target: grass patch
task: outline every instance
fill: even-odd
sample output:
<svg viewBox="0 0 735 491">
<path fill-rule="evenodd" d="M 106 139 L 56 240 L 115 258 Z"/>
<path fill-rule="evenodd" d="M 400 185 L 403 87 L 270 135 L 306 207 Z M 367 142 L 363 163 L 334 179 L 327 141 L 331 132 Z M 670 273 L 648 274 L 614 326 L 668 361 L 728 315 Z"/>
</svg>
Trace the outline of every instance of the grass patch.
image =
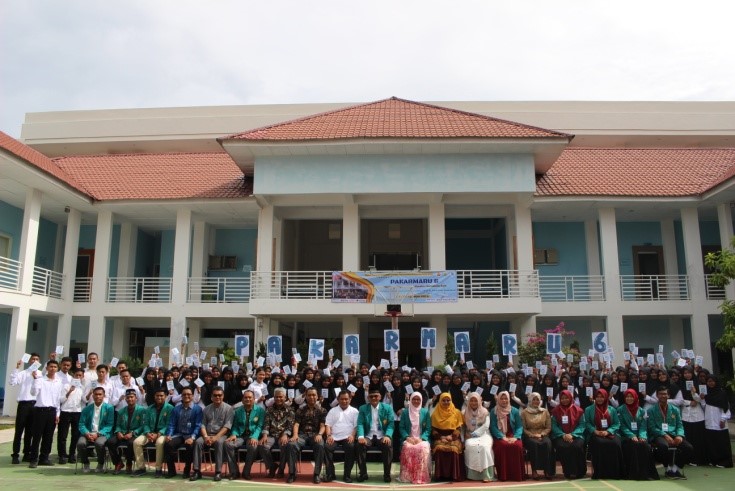
<svg viewBox="0 0 735 491">
<path fill-rule="evenodd" d="M 15 426 L 12 424 L 0 424 L 0 430 L 13 429 L 14 429 Z"/>
</svg>

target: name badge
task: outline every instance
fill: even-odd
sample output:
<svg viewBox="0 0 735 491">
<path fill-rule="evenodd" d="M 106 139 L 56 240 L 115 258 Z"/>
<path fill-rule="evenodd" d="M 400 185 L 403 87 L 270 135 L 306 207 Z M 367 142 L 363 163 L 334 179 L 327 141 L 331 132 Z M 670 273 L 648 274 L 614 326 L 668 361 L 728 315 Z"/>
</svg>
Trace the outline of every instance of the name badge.
<svg viewBox="0 0 735 491">
<path fill-rule="evenodd" d="M 638 427 L 637 422 L 631 422 L 631 428 L 633 431 L 637 431 L 638 429 Z"/>
<path fill-rule="evenodd" d="M 569 417 L 567 415 L 563 415 L 562 418 L 562 424 L 568 424 L 569 422 Z"/>
<path fill-rule="evenodd" d="M 662 423 L 661 428 L 662 426 L 662 431 L 666 432 L 669 431 L 669 425 L 666 423 Z"/>
<path fill-rule="evenodd" d="M 603 429 L 607 429 L 608 427 L 608 421 L 606 419 L 602 419 L 601 422 L 601 426 Z"/>
</svg>

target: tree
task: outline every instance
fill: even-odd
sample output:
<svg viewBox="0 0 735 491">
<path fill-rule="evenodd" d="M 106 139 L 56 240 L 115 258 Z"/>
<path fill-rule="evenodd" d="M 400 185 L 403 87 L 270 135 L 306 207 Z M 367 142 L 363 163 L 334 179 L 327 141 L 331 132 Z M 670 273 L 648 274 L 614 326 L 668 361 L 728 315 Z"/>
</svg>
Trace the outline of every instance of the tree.
<svg viewBox="0 0 735 491">
<path fill-rule="evenodd" d="M 731 241 L 732 250 L 725 248 L 720 251 L 706 254 L 704 262 L 706 266 L 712 270 L 709 280 L 711 284 L 723 288 L 731 282 L 735 277 L 735 241 L 735 236 Z M 723 335 L 717 340 L 716 345 L 718 350 L 724 351 L 735 349 L 735 301 L 731 300 L 724 300 L 720 307 L 722 313 L 724 328 Z"/>
</svg>

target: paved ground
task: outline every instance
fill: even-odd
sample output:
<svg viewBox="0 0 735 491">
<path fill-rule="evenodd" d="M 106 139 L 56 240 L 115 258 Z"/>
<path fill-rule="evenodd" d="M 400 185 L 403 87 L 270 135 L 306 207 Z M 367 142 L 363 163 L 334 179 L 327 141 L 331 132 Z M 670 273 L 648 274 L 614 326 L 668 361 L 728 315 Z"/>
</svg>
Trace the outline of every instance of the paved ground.
<svg viewBox="0 0 735 491">
<path fill-rule="evenodd" d="M 178 478 L 169 480 L 150 477 L 132 478 L 123 474 L 118 476 L 89 474 L 75 474 L 74 465 L 30 469 L 25 465 L 10 465 L 10 458 L 13 429 L 0 430 L 0 491 L 25 491 L 53 489 L 57 491 L 71 490 L 80 491 L 103 489 L 107 491 L 135 491 L 155 488 L 161 491 L 204 490 L 217 488 L 234 490 L 293 489 L 356 489 L 361 491 L 371 489 L 407 489 L 423 487 L 458 490 L 482 487 L 505 488 L 521 491 L 573 491 L 602 490 L 613 491 L 686 490 L 731 491 L 735 490 L 735 469 L 699 468 L 686 468 L 687 481 L 634 482 L 630 481 L 595 481 L 588 479 L 569 481 L 560 479 L 550 482 L 497 483 L 487 484 L 468 482 L 451 484 L 445 483 L 432 483 L 428 485 L 416 486 L 393 482 L 387 485 L 381 481 L 382 472 L 380 463 L 369 463 L 369 469 L 372 479 L 366 483 L 348 485 L 340 482 L 314 486 L 310 481 L 312 467 L 310 463 L 302 463 L 301 475 L 295 484 L 287 485 L 281 480 L 273 480 L 257 476 L 253 482 L 224 480 L 218 484 L 211 480 L 211 470 L 204 469 L 204 480 L 193 483 Z M 398 465 L 394 463 L 393 476 L 397 477 Z M 257 473 L 257 463 L 252 470 Z M 5 424 L 2 418 L 0 424 Z"/>
</svg>

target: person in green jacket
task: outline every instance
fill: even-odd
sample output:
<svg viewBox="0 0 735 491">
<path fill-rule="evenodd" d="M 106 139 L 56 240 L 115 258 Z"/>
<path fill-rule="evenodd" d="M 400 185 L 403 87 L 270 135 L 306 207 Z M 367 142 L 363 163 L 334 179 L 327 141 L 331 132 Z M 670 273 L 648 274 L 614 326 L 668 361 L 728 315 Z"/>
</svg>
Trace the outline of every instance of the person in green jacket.
<svg viewBox="0 0 735 491">
<path fill-rule="evenodd" d="M 146 472 L 144 454 L 143 450 L 146 445 L 151 444 L 155 444 L 155 477 L 158 478 L 162 477 L 162 467 L 165 438 L 167 434 L 170 415 L 173 410 L 173 406 L 166 402 L 167 390 L 161 387 L 154 391 L 154 404 L 150 406 L 146 409 L 147 418 L 145 432 L 135 439 L 133 443 L 133 450 L 136 462 L 136 469 L 133 474 L 135 476 L 143 476 Z"/>
<path fill-rule="evenodd" d="M 594 398 L 595 404 L 585 408 L 585 417 L 588 446 L 591 457 L 593 472 L 592 479 L 620 479 L 622 475 L 623 459 L 621 441 L 619 434 L 620 425 L 617 411 L 609 406 L 609 393 L 601 388 L 596 391 Z"/>
<path fill-rule="evenodd" d="M 659 403 L 649 408 L 647 412 L 648 416 L 648 423 L 647 427 L 648 437 L 654 448 L 654 453 L 657 460 L 663 463 L 666 467 L 665 477 L 673 479 L 686 479 L 680 469 L 692 461 L 694 450 L 691 444 L 686 440 L 680 412 L 678 408 L 668 403 L 668 389 L 665 385 L 657 389 L 656 393 Z"/>
<path fill-rule="evenodd" d="M 390 474 L 393 455 L 392 440 L 395 427 L 395 416 L 391 405 L 380 402 L 381 394 L 379 389 L 370 389 L 369 394 L 369 402 L 359 408 L 357 430 L 358 443 L 356 447 L 357 466 L 359 470 L 358 481 L 364 481 L 368 479 L 366 463 L 367 447 L 374 446 L 381 448 L 384 473 L 384 482 L 391 482 Z"/>
<path fill-rule="evenodd" d="M 247 480 L 251 479 L 251 468 L 256 455 L 265 420 L 265 411 L 261 405 L 255 405 L 255 393 L 250 390 L 244 390 L 242 398 L 243 405 L 235 409 L 231 431 L 225 442 L 225 453 L 230 471 L 229 480 L 237 479 L 241 476 Z M 235 454 L 242 445 L 246 445 L 246 459 L 241 475 L 239 470 Z"/>
<path fill-rule="evenodd" d="M 575 478 L 580 479 L 586 475 L 585 443 L 584 436 L 586 427 L 584 411 L 578 406 L 574 404 L 574 397 L 569 390 L 562 390 L 559 395 L 560 404 L 551 411 L 552 421 L 551 439 L 555 449 L 557 457 L 561 464 L 565 479 Z"/>
<path fill-rule="evenodd" d="M 627 389 L 623 395 L 623 405 L 619 406 L 617 410 L 620 423 L 620 432 L 624 459 L 623 472 L 624 479 L 637 480 L 655 480 L 659 479 L 651 453 L 651 448 L 648 443 L 647 420 L 644 409 L 639 406 L 637 390 Z"/>
<path fill-rule="evenodd" d="M 77 443 L 77 453 L 83 466 L 83 473 L 90 473 L 90 468 L 87 447 L 94 444 L 97 458 L 97 466 L 95 472 L 100 473 L 104 472 L 105 444 L 112 433 L 114 421 L 114 407 L 108 403 L 104 403 L 105 391 L 104 387 L 97 387 L 92 391 L 93 403 L 86 406 L 81 413 L 79 423 L 80 438 Z"/>
<path fill-rule="evenodd" d="M 111 459 L 115 466 L 113 473 L 115 475 L 121 474 L 122 468 L 122 461 L 119 449 L 124 448 L 126 460 L 126 469 L 127 473 L 132 473 L 133 453 L 133 443 L 135 439 L 145 433 L 147 425 L 147 414 L 145 408 L 137 404 L 137 392 L 133 389 L 128 389 L 125 395 L 126 407 L 117 412 L 115 428 L 115 434 L 108 439 L 106 445 L 110 454 Z"/>
<path fill-rule="evenodd" d="M 399 424 L 400 459 L 401 467 L 399 481 L 416 484 L 425 484 L 431 481 L 431 456 L 429 439 L 431 434 L 431 419 L 428 409 L 423 407 L 423 397 L 419 391 L 415 391 L 410 396 L 408 408 L 402 412 Z"/>
</svg>

